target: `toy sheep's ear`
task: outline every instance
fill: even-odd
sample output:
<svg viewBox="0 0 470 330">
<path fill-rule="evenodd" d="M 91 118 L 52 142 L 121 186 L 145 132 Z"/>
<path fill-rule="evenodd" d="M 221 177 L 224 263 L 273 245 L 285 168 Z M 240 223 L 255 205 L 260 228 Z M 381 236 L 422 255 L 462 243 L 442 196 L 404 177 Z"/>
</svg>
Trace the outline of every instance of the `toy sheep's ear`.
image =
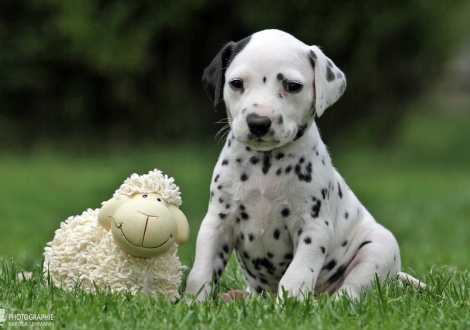
<svg viewBox="0 0 470 330">
<path fill-rule="evenodd" d="M 315 106 L 315 110 L 319 118 L 322 115 L 325 109 L 337 101 L 344 92 L 346 88 L 346 78 L 343 72 L 316 46 L 311 46 L 309 49 L 309 55 L 314 71 Z"/>
<path fill-rule="evenodd" d="M 183 212 L 177 207 L 171 204 L 170 203 L 169 208 L 169 209 L 173 215 L 176 221 L 178 230 L 178 234 L 176 239 L 176 243 L 179 245 L 183 245 L 184 244 L 188 241 L 190 232 L 189 224 L 187 219 Z"/>
<path fill-rule="evenodd" d="M 109 230 L 111 229 L 111 218 L 119 206 L 120 207 L 125 202 L 131 200 L 130 196 L 124 195 L 119 195 L 119 196 L 112 198 L 104 203 L 101 208 L 98 215 L 98 222 L 104 229 Z"/>
</svg>

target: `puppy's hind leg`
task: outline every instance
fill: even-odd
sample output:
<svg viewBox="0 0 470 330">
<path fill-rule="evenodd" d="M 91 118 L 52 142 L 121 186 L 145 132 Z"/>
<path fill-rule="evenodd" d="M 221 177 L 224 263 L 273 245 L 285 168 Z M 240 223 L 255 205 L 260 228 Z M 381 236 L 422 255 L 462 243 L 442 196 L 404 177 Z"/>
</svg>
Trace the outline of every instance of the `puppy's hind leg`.
<svg viewBox="0 0 470 330">
<path fill-rule="evenodd" d="M 347 293 L 351 299 L 359 299 L 362 291 L 370 288 L 377 274 L 382 283 L 388 276 L 392 276 L 400 272 L 401 263 L 398 244 L 395 238 L 387 229 L 376 223 L 369 223 L 362 232 L 369 232 L 365 237 L 360 239 L 355 252 L 345 266 L 344 279 L 336 294 L 337 297 Z M 341 277 L 336 280 L 340 281 Z M 333 273 L 332 277 L 336 276 Z"/>
</svg>

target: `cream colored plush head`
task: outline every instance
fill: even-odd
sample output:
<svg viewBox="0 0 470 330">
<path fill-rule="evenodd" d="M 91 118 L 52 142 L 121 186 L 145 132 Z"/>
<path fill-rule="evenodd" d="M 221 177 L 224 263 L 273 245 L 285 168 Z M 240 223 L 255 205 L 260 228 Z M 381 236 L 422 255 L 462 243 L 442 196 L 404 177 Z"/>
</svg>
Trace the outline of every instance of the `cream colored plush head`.
<svg viewBox="0 0 470 330">
<path fill-rule="evenodd" d="M 98 214 L 98 223 L 104 228 L 111 231 L 116 242 L 122 250 L 136 257 L 152 257 L 160 255 L 169 250 L 173 244 L 183 245 L 189 239 L 189 225 L 187 219 L 183 213 L 176 205 L 181 204 L 179 189 L 173 184 L 173 179 L 162 175 L 160 171 L 156 170 L 146 175 L 139 176 L 135 174 L 128 179 L 124 183 L 111 199 L 104 203 Z"/>
</svg>

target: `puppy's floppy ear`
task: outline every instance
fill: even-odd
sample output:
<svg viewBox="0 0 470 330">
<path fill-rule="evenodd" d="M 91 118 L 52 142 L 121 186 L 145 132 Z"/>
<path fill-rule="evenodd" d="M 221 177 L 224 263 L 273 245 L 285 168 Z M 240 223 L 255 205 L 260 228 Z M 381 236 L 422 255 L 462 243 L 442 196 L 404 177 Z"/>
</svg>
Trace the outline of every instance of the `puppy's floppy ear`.
<svg viewBox="0 0 470 330">
<path fill-rule="evenodd" d="M 228 65 L 228 62 L 231 56 L 236 45 L 236 43 L 231 41 L 225 45 L 204 71 L 202 79 L 203 86 L 204 90 L 209 97 L 214 103 L 214 108 L 218 105 L 223 96 L 223 88 L 225 81 L 225 71 Z"/>
<path fill-rule="evenodd" d="M 251 40 L 251 35 L 237 42 L 232 41 L 226 44 L 212 61 L 208 67 L 204 71 L 202 79 L 203 87 L 206 93 L 213 102 L 215 108 L 223 98 L 223 90 L 225 82 L 225 72 L 228 67 L 234 58 L 246 45 Z"/>
<path fill-rule="evenodd" d="M 317 46 L 311 46 L 309 49 L 309 56 L 313 67 L 314 73 L 315 104 L 315 110 L 319 118 L 322 115 L 325 109 L 337 101 L 344 92 L 346 88 L 346 78 L 343 72 L 327 57 L 324 54 Z"/>
</svg>

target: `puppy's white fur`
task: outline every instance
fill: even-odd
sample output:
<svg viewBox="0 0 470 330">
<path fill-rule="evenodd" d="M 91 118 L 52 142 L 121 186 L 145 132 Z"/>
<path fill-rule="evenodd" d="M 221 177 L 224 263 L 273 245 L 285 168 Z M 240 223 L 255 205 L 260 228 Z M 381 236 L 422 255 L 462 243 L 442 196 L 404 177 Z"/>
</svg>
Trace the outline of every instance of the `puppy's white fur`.
<svg viewBox="0 0 470 330">
<path fill-rule="evenodd" d="M 400 257 L 398 244 L 392 234 L 373 219 L 333 167 L 325 145 L 321 140 L 314 120 L 315 114 L 319 116 L 342 95 L 346 86 L 345 76 L 318 47 L 306 45 L 287 33 L 277 30 L 264 30 L 237 43 L 231 42 L 224 47 L 206 70 L 203 79 L 204 88 L 215 105 L 224 99 L 231 129 L 213 174 L 208 212 L 201 225 L 198 236 L 194 266 L 188 278 L 186 292 L 194 295 L 196 300 L 203 301 L 209 296 L 213 284 L 217 284 L 231 254 L 235 250 L 249 288 L 259 293 L 264 291 L 279 292 L 286 289 L 290 295 L 301 298 L 309 291 L 349 294 L 352 298 L 359 298 L 362 290 L 370 286 L 376 275 L 382 280 L 400 271 Z"/>
</svg>

